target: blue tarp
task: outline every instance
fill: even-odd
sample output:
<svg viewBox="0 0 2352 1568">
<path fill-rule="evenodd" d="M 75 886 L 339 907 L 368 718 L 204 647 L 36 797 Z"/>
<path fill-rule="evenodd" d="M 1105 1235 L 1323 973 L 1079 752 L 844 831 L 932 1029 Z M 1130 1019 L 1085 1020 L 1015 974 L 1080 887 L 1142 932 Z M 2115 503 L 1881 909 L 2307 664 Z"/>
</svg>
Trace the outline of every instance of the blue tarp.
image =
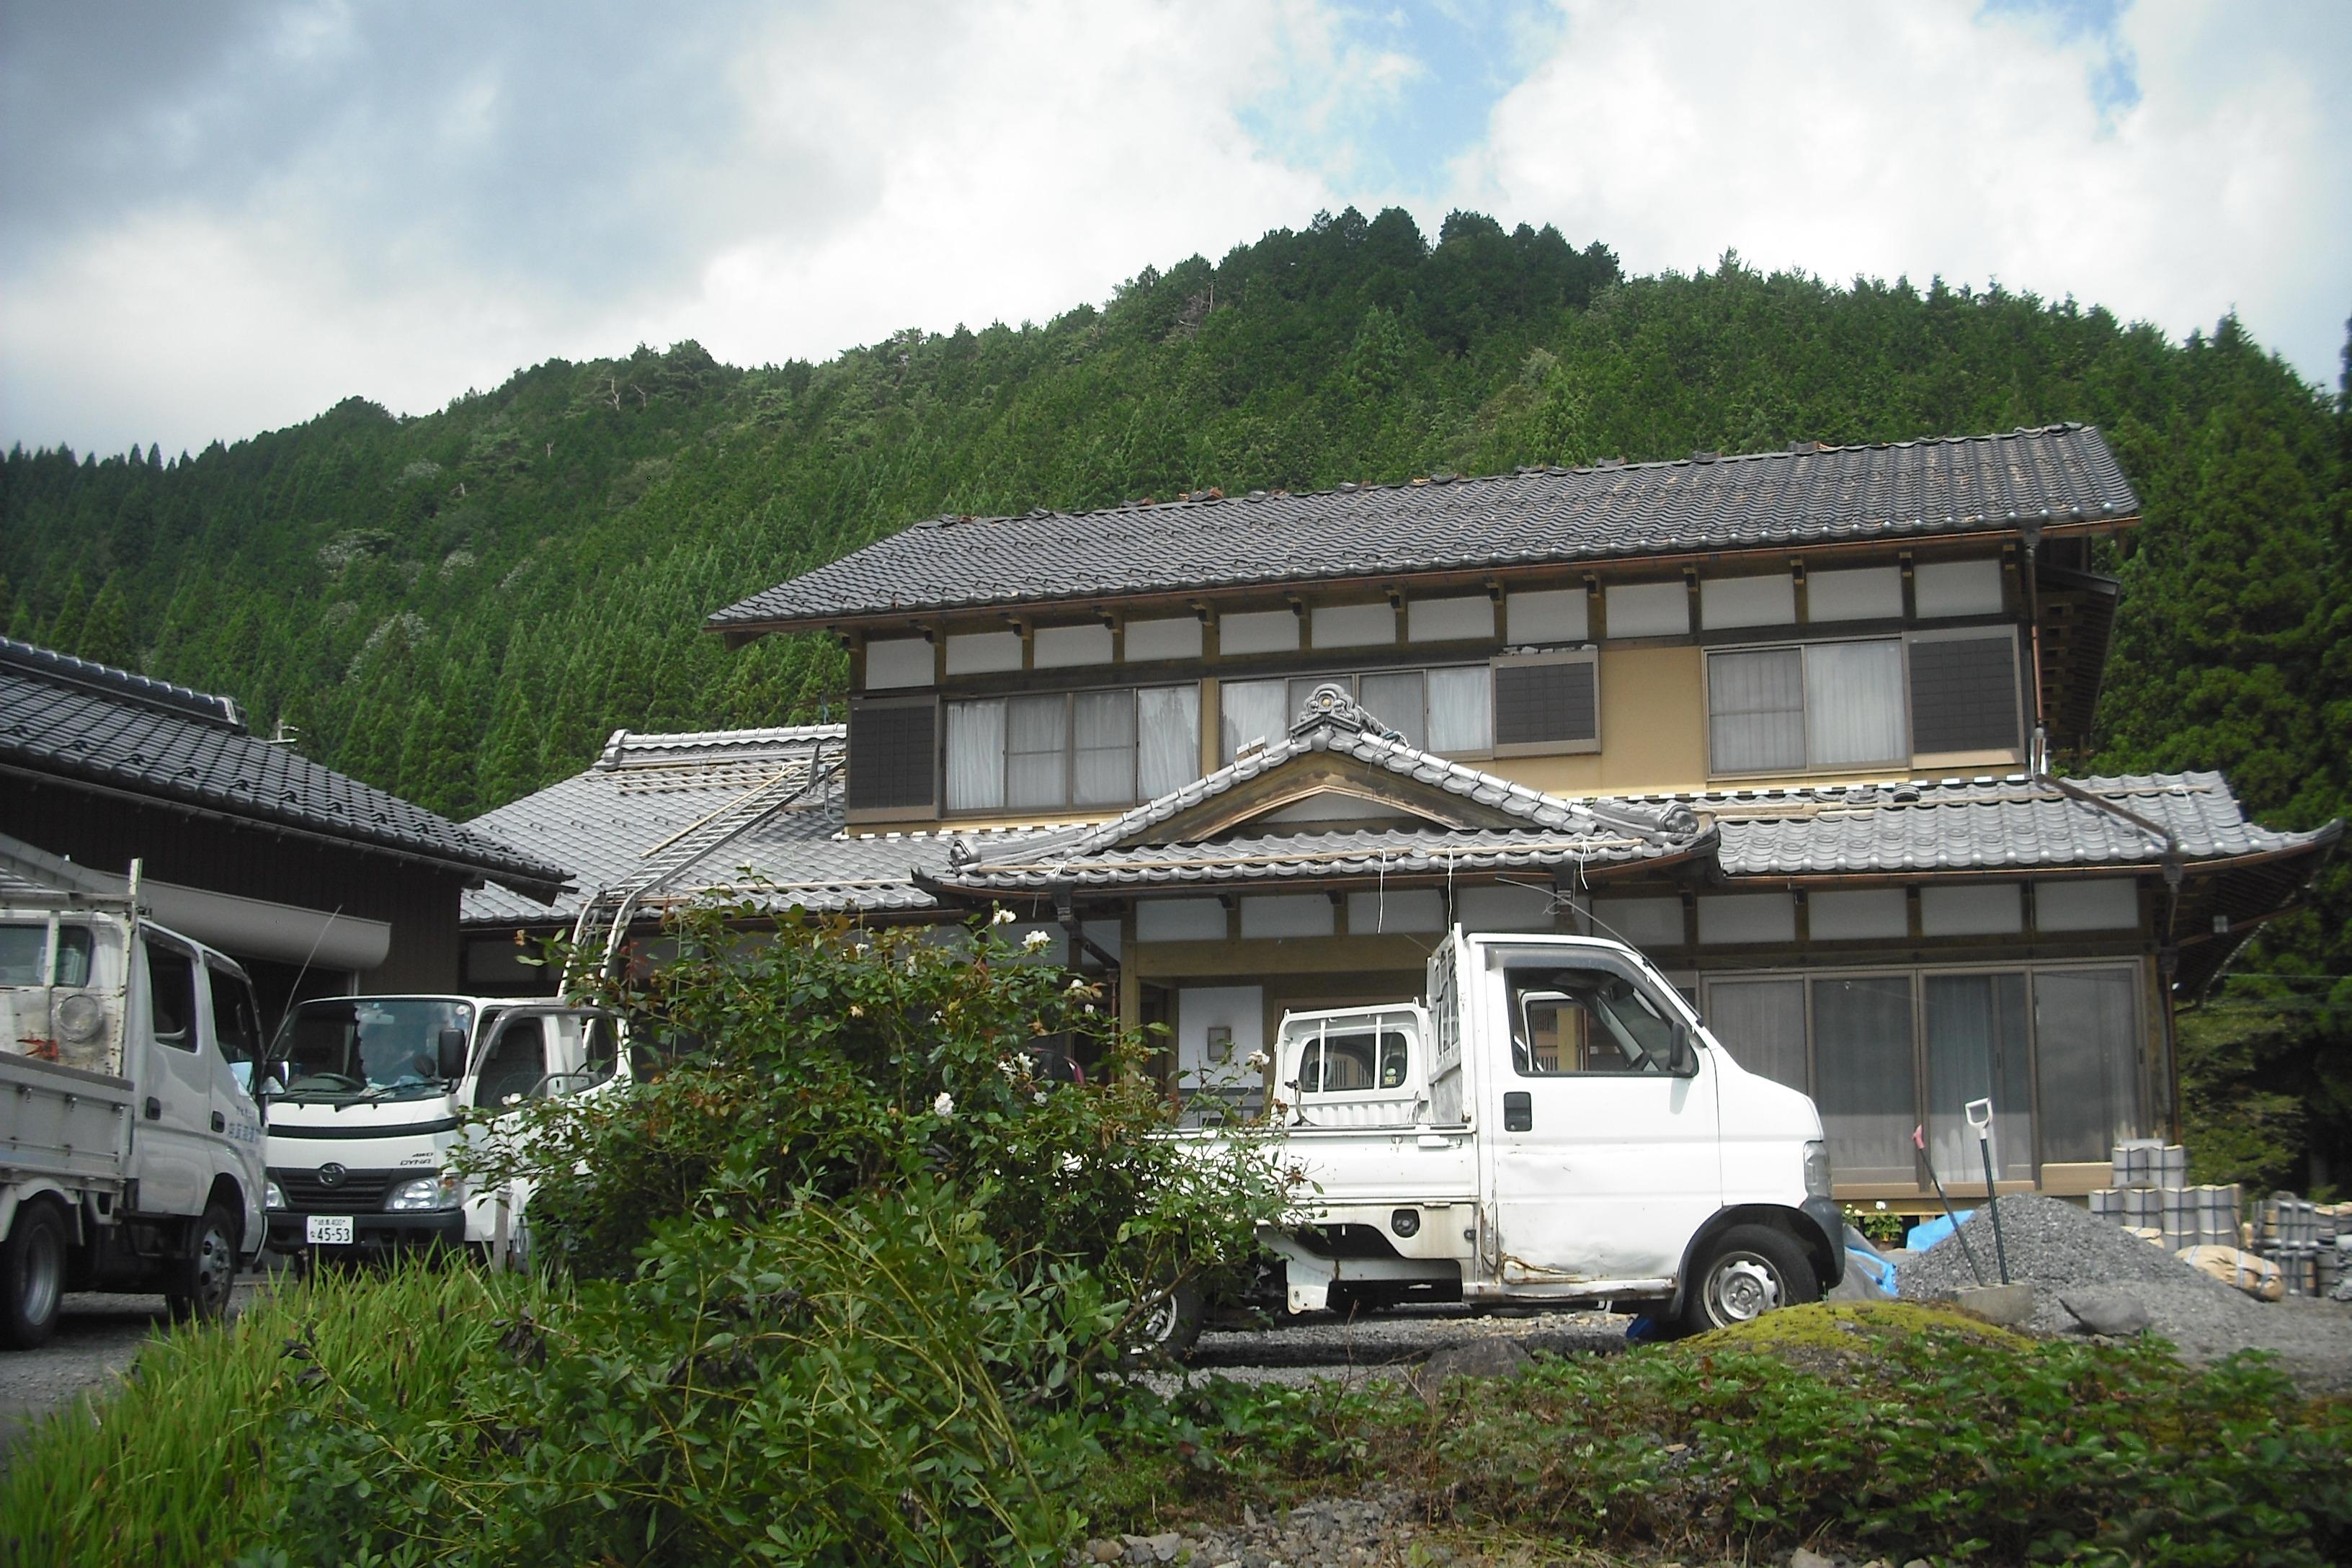
<svg viewBox="0 0 2352 1568">
<path fill-rule="evenodd" d="M 1924 1252 L 1953 1233 L 1956 1227 L 1953 1219 L 1938 1216 L 1923 1221 L 1912 1228 L 1906 1239 L 1905 1247 L 1910 1251 Z M 1973 1216 L 1973 1210 L 1955 1211 L 1958 1222 L 1964 1224 Z"/>
</svg>

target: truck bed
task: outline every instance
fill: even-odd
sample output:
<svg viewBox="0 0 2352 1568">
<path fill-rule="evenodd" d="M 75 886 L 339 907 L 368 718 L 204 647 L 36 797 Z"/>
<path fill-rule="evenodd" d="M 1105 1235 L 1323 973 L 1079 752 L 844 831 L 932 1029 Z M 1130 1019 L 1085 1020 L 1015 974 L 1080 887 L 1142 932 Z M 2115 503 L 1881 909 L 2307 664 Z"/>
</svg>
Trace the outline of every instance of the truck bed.
<svg viewBox="0 0 2352 1568">
<path fill-rule="evenodd" d="M 0 1168 L 11 1180 L 38 1175 L 75 1184 L 119 1182 L 124 1178 L 132 1123 L 133 1089 L 127 1079 L 13 1053 L 0 1052 Z"/>
</svg>

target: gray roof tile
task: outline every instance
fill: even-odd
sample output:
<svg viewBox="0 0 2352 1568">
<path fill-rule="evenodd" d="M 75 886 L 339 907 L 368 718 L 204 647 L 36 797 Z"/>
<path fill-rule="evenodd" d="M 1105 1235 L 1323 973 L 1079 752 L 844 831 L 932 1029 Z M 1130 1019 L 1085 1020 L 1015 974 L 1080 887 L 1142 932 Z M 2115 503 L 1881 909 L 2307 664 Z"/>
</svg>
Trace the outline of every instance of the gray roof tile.
<svg viewBox="0 0 2352 1568">
<path fill-rule="evenodd" d="M 83 784 L 193 805 L 221 814 L 319 834 L 353 846 L 428 860 L 519 888 L 550 892 L 568 876 L 560 864 L 539 859 L 249 733 L 235 701 L 0 637 L 0 764 Z"/>
<path fill-rule="evenodd" d="M 1841 541 L 1909 538 L 2034 522 L 2110 521 L 2137 515 L 2140 504 L 2095 427 L 2061 425 L 2005 434 L 1577 469 L 1544 469 L 1476 479 L 1235 498 L 1198 497 L 1087 512 L 929 520 L 712 615 L 712 628 L 745 630 L 848 617 L 1452 570 L 1479 570 Z"/>
</svg>

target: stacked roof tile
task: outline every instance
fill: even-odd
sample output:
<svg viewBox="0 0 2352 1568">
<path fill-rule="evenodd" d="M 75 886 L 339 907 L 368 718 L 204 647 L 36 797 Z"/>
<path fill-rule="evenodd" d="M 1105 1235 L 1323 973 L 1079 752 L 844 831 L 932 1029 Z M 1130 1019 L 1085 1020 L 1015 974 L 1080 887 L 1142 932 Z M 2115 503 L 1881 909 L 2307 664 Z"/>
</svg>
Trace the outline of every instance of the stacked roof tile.
<svg viewBox="0 0 2352 1568">
<path fill-rule="evenodd" d="M 250 734 L 235 701 L 0 637 L 0 770 L 190 806 L 221 816 L 300 830 L 352 845 L 433 863 L 535 894 L 551 893 L 567 879 L 562 866 L 530 855 Z"/>
<path fill-rule="evenodd" d="M 1906 539 L 2040 524 L 2125 521 L 2140 504 L 2096 428 L 2060 424 L 2008 434 L 1503 475 L 1228 498 L 1204 491 L 1170 502 L 1076 513 L 1036 511 L 1020 517 L 931 519 L 714 614 L 711 628 L 746 633 L 839 618 L 1444 571 L 1466 571 L 1875 539 Z"/>
</svg>

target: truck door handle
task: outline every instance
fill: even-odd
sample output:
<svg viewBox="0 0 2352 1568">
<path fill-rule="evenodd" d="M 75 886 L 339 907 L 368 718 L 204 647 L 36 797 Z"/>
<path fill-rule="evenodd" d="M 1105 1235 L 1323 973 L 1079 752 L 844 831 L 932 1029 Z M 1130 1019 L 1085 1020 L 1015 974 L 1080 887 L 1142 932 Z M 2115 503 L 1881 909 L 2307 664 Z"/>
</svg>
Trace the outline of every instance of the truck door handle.
<svg viewBox="0 0 2352 1568">
<path fill-rule="evenodd" d="M 160 1099 L 152 1096 L 145 1098 L 143 1110 L 147 1120 L 160 1120 L 162 1111 Z"/>
<path fill-rule="evenodd" d="M 226 1131 L 226 1121 L 224 1113 L 215 1110 L 211 1113 L 210 1120 L 211 1130 L 217 1132 Z"/>
<path fill-rule="evenodd" d="M 1531 1098 L 1528 1091 L 1509 1091 L 1503 1096 L 1504 1128 L 1505 1131 L 1527 1131 L 1532 1129 Z"/>
</svg>

